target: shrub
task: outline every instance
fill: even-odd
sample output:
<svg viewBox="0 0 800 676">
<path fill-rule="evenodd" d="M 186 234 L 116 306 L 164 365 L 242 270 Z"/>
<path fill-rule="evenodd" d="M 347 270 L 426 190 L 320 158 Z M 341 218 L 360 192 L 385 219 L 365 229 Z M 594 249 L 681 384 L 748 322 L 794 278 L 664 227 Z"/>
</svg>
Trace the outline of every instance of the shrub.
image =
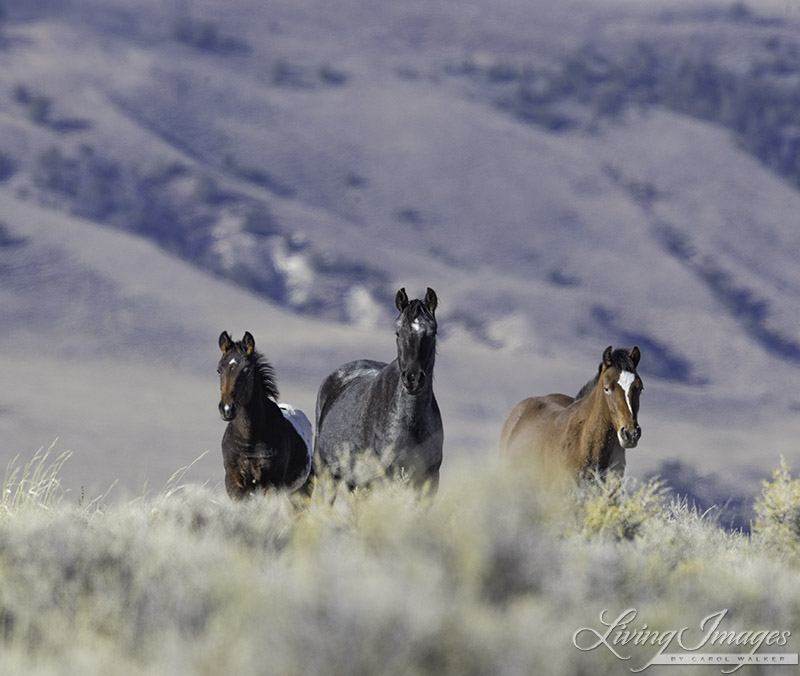
<svg viewBox="0 0 800 676">
<path fill-rule="evenodd" d="M 782 554 L 789 555 L 800 553 L 800 479 L 793 479 L 785 459 L 781 458 L 780 467 L 773 473 L 771 482 L 765 479 L 762 483 L 762 492 L 755 504 L 756 519 L 753 525 L 753 535 L 761 544 Z"/>
<path fill-rule="evenodd" d="M 793 653 L 798 632 L 796 569 L 751 544 L 747 535 L 728 533 L 684 504 L 664 505 L 658 480 L 630 488 L 612 480 L 567 491 L 545 489 L 527 467 L 501 468 L 475 458 L 449 464 L 447 478 L 435 500 L 419 499 L 400 482 L 351 493 L 342 490 L 332 505 L 326 486 L 300 511 L 281 493 L 233 503 L 221 489 L 184 484 L 181 469 L 156 497 L 103 505 L 61 505 L 56 464 L 41 452 L 23 469 L 8 468 L 3 494 L 12 500 L 0 514 L 0 669 L 5 673 L 155 674 L 282 673 L 452 675 L 610 673 L 644 665 L 659 647 L 644 641 L 619 646 L 633 658 L 626 666 L 605 648 L 584 652 L 569 641 L 582 627 L 602 627 L 597 616 L 616 617 L 627 608 L 636 608 L 640 621 L 657 630 L 697 625 L 712 613 L 729 615 L 723 628 L 791 630 Z M 782 499 L 796 506 L 797 486 L 783 466 L 764 493 L 792 488 Z"/>
<path fill-rule="evenodd" d="M 619 540 L 630 540 L 639 535 L 647 522 L 664 515 L 666 492 L 665 484 L 657 478 L 651 479 L 631 492 L 617 475 L 611 475 L 602 480 L 597 480 L 574 487 L 574 495 L 577 508 L 574 513 L 574 522 L 571 529 L 587 537 L 608 537 Z"/>
</svg>

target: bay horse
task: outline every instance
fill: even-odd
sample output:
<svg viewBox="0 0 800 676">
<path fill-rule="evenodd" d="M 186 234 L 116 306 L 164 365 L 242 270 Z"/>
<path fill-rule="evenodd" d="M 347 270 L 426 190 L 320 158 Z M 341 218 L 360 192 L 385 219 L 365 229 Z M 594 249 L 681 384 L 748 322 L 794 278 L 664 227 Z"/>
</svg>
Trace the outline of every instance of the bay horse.
<svg viewBox="0 0 800 676">
<path fill-rule="evenodd" d="M 399 314 L 396 320 L 397 357 L 390 363 L 363 359 L 344 364 L 324 379 L 319 389 L 316 408 L 315 473 L 329 473 L 336 483 L 343 482 L 351 489 L 369 484 L 377 478 L 407 478 L 413 486 L 435 493 L 438 487 L 443 444 L 443 429 L 441 415 L 433 390 L 433 374 L 436 351 L 437 322 L 435 316 L 438 300 L 434 289 L 428 288 L 424 299 L 409 300 L 404 287 L 396 293 L 395 304 Z"/>
<path fill-rule="evenodd" d="M 545 471 L 565 470 L 575 478 L 594 473 L 602 476 L 611 471 L 622 477 L 626 463 L 625 450 L 636 447 L 641 436 L 641 428 L 638 423 L 639 402 L 643 384 L 636 370 L 641 355 L 638 347 L 613 350 L 610 345 L 604 352 L 596 377 L 584 386 L 575 398 L 562 394 L 553 394 L 525 399 L 514 407 L 503 425 L 500 443 L 501 453 L 516 459 L 536 458 L 542 464 Z"/>
<path fill-rule="evenodd" d="M 254 338 L 250 332 L 245 332 L 242 340 L 234 342 L 224 330 L 219 337 L 219 346 L 223 354 L 218 363 L 221 398 L 219 405 L 220 416 L 227 424 L 221 443 L 225 476 L 225 487 L 231 499 L 241 499 L 258 491 L 265 493 L 272 489 L 282 489 L 289 492 L 302 491 L 309 496 L 312 489 L 311 465 L 312 461 L 311 424 L 303 412 L 287 404 L 278 404 L 278 390 L 273 368 L 262 354 L 256 350 Z"/>
</svg>

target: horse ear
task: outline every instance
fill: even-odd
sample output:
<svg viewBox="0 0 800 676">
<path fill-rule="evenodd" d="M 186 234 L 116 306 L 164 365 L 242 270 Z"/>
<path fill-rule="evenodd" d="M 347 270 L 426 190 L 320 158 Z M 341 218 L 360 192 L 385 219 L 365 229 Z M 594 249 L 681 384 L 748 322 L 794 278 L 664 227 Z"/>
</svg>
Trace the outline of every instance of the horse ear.
<svg viewBox="0 0 800 676">
<path fill-rule="evenodd" d="M 220 336 L 218 343 L 221 350 L 224 354 L 233 346 L 233 342 L 230 337 L 227 331 L 223 331 Z"/>
<path fill-rule="evenodd" d="M 401 313 L 409 306 L 409 300 L 405 288 L 401 288 L 397 293 L 395 301 L 397 309 Z"/>
<path fill-rule="evenodd" d="M 438 304 L 438 300 L 436 292 L 432 288 L 428 287 L 424 301 L 430 312 L 433 315 Z"/>
<path fill-rule="evenodd" d="M 254 339 L 252 335 L 249 331 L 246 331 L 243 337 L 242 342 L 246 350 L 246 354 L 251 355 L 255 349 L 255 343 Z"/>
<path fill-rule="evenodd" d="M 634 346 L 630 351 L 630 355 L 633 362 L 635 368 L 637 367 L 640 360 L 641 354 L 638 346 Z"/>
<path fill-rule="evenodd" d="M 612 364 L 612 359 L 613 351 L 612 346 L 608 346 L 605 350 L 603 354 L 603 365 L 606 367 L 610 367 Z"/>
</svg>

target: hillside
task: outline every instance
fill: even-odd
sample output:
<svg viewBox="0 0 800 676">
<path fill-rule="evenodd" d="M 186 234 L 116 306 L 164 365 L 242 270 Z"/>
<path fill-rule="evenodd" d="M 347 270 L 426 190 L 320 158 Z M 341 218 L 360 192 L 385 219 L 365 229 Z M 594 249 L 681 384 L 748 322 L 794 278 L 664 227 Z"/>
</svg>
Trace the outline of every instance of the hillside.
<svg viewBox="0 0 800 676">
<path fill-rule="evenodd" d="M 5 457 L 29 453 L 57 437 L 77 454 L 67 483 L 102 488 L 118 477 L 133 492 L 212 449 L 196 471 L 218 480 L 214 366 L 218 331 L 252 331 L 275 363 L 283 392 L 311 412 L 318 381 L 342 360 L 363 356 L 391 359 L 392 296 L 400 285 L 419 295 L 430 284 L 442 300 L 437 388 L 446 416 L 447 453 L 490 457 L 505 414 L 523 396 L 550 391 L 576 392 L 592 374 L 606 344 L 642 347 L 644 441 L 628 464 L 635 475 L 677 468 L 720 484 L 713 499 L 752 492 L 782 454 L 797 459 L 800 266 L 797 124 L 791 112 L 800 68 L 799 18 L 780 3 L 749 10 L 742 4 L 710 3 L 702 10 L 677 2 L 645 10 L 627 3 L 564 3 L 556 9 L 520 1 L 411 3 L 364 8 L 360 2 L 278 2 L 196 3 L 119 0 L 36 1 L 6 7 L 0 73 L 0 192 L 4 209 L 0 241 L 4 389 L 0 403 Z"/>
</svg>

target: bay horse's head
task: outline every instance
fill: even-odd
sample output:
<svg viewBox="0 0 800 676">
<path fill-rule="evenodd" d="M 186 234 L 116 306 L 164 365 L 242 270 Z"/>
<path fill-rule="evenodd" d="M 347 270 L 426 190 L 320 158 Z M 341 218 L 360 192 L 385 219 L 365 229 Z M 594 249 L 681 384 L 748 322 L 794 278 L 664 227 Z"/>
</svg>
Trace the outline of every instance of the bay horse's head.
<svg viewBox="0 0 800 676">
<path fill-rule="evenodd" d="M 219 361 L 217 371 L 220 377 L 221 399 L 219 405 L 220 415 L 224 421 L 229 422 L 235 418 L 239 406 L 246 405 L 252 397 L 254 384 L 254 377 L 258 366 L 254 338 L 249 332 L 245 332 L 243 339 L 237 342 L 233 341 L 227 332 L 223 331 L 219 338 L 219 346 L 223 354 Z"/>
<path fill-rule="evenodd" d="M 636 370 L 641 355 L 638 347 L 634 347 L 630 350 L 622 349 L 613 350 L 610 345 L 604 352 L 598 375 L 598 387 L 603 387 L 603 395 L 620 444 L 624 448 L 635 448 L 641 436 L 641 429 L 638 423 L 639 399 L 644 386 Z"/>
<path fill-rule="evenodd" d="M 434 289 L 428 288 L 424 300 L 415 299 L 410 301 L 403 287 L 396 294 L 396 306 L 400 314 L 396 322 L 396 330 L 398 354 L 398 363 L 403 388 L 409 395 L 416 395 L 423 391 L 433 374 L 436 346 L 437 323 L 434 315 L 438 302 Z"/>
</svg>

